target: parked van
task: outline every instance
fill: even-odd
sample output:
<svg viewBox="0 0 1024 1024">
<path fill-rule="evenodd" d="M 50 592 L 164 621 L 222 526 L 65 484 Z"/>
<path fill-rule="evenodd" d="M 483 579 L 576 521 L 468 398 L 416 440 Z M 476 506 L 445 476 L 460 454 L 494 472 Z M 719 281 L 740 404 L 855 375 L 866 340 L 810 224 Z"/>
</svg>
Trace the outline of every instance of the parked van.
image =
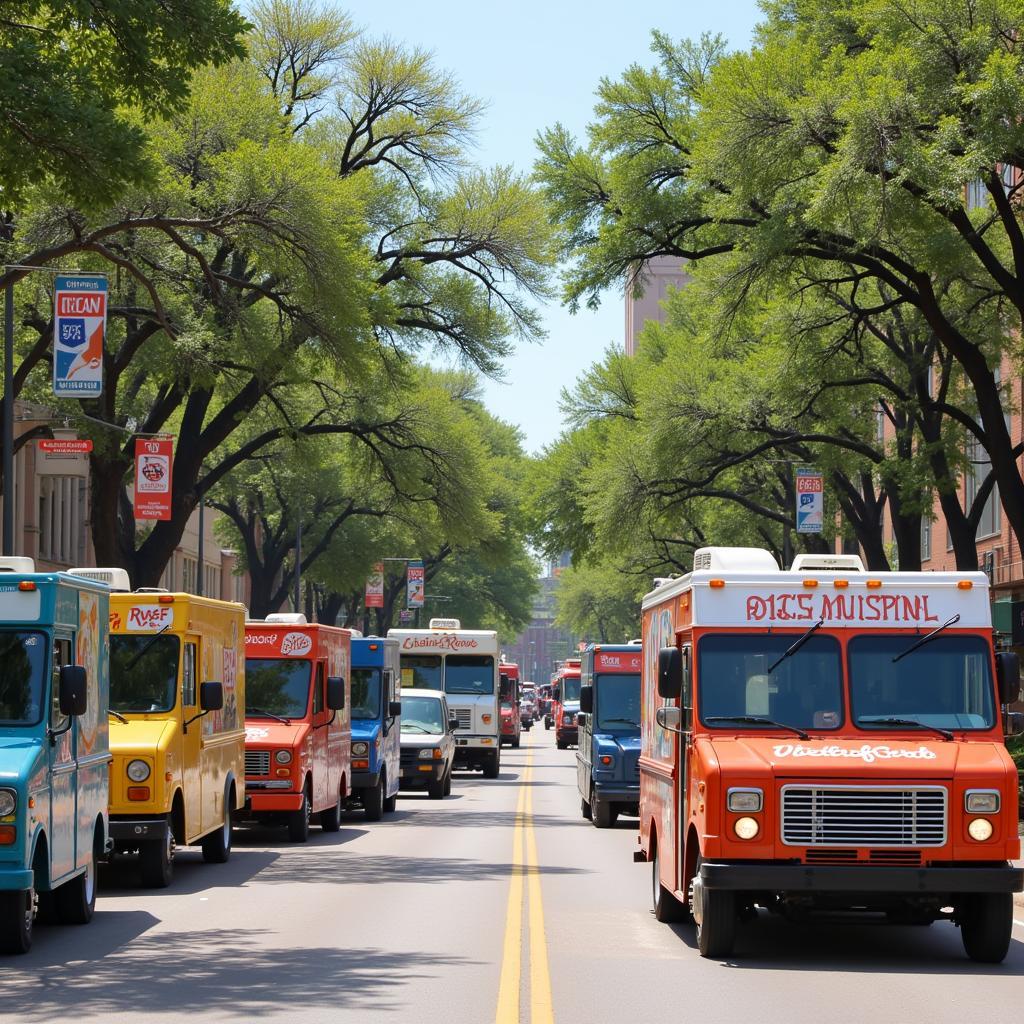
<svg viewBox="0 0 1024 1024">
<path fill-rule="evenodd" d="M 245 624 L 247 703 L 245 717 L 246 813 L 262 823 L 286 825 L 292 842 L 306 842 L 313 813 L 324 832 L 336 832 L 340 827 L 341 809 L 349 793 L 351 736 L 349 712 L 349 672 L 351 660 L 351 635 L 348 630 L 320 624 L 308 624 L 303 614 L 279 614 Z"/>
<path fill-rule="evenodd" d="M 400 674 L 398 641 L 391 638 L 370 637 L 352 639 L 352 796 L 359 799 L 368 821 L 379 821 L 383 813 L 395 811 L 400 779 L 400 725 L 401 705 L 398 699 Z"/>
<path fill-rule="evenodd" d="M 131 591 L 127 573 L 120 569 L 77 569 L 72 572 L 110 583 L 113 592 L 110 597 L 110 744 L 113 755 L 110 784 L 110 828 L 116 852 L 139 854 L 143 885 L 164 888 L 172 881 L 175 845 L 201 845 L 204 861 L 222 864 L 230 857 L 232 816 L 244 805 L 244 607 L 240 604 L 180 593 L 152 590 Z"/>
<path fill-rule="evenodd" d="M 35 573 L 31 558 L 6 558 L 0 561 L 0 732 L 0 949 L 9 953 L 26 953 L 32 942 L 37 899 L 50 903 L 58 921 L 86 924 L 94 913 L 98 860 L 104 856 L 108 842 L 107 814 L 109 754 L 107 718 L 108 691 L 108 587 L 61 573 Z"/>
</svg>

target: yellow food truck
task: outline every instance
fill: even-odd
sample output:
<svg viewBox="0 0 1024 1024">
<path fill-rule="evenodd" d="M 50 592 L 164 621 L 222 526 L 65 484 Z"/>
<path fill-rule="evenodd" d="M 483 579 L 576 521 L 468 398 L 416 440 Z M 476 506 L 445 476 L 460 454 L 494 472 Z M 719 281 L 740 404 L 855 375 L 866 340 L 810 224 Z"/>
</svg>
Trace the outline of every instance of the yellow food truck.
<svg viewBox="0 0 1024 1024">
<path fill-rule="evenodd" d="M 175 846 L 200 845 L 206 862 L 223 863 L 230 856 L 233 813 L 244 805 L 244 718 L 245 610 L 242 604 L 150 589 L 131 592 L 126 571 L 118 569 L 82 569 L 73 572 L 110 584 L 110 747 L 113 758 L 110 770 L 110 833 L 116 853 L 138 853 L 144 886 L 165 888 L 172 879 Z"/>
</svg>

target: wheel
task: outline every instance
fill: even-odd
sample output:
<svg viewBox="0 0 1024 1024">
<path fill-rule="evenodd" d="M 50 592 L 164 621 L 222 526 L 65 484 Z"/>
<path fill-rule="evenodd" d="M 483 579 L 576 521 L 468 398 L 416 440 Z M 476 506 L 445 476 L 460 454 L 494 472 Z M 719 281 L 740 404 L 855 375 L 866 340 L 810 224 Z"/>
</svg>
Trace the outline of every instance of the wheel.
<svg viewBox="0 0 1024 1024">
<path fill-rule="evenodd" d="M 445 794 L 445 782 L 443 777 L 436 779 L 430 779 L 427 786 L 429 798 L 433 800 L 439 800 L 443 798 Z"/>
<path fill-rule="evenodd" d="M 366 819 L 373 822 L 381 820 L 383 809 L 384 778 L 382 774 L 377 783 L 374 787 L 362 790 L 362 801 Z"/>
<path fill-rule="evenodd" d="M 586 798 L 581 796 L 581 816 L 586 820 L 591 820 L 592 816 L 592 810 L 591 805 Z"/>
<path fill-rule="evenodd" d="M 655 843 L 652 861 L 652 903 L 655 919 L 663 923 L 679 923 L 688 921 L 689 915 L 686 908 L 671 892 L 662 885 L 660 878 L 660 862 L 658 848 Z"/>
<path fill-rule="evenodd" d="M 452 789 L 452 769 L 450 765 L 445 778 L 444 796 L 450 796 Z"/>
<path fill-rule="evenodd" d="M 544 725 L 546 731 L 550 730 L 551 726 L 551 722 L 549 718 L 545 718 Z"/>
<path fill-rule="evenodd" d="M 489 779 L 497 779 L 499 775 L 500 765 L 500 751 L 495 751 L 484 767 L 483 772 L 484 778 Z"/>
<path fill-rule="evenodd" d="M 593 824 L 598 828 L 610 828 L 614 826 L 618 815 L 610 801 L 601 798 L 595 791 L 591 798 L 592 818 Z"/>
<path fill-rule="evenodd" d="M 332 833 L 339 831 L 341 822 L 341 794 L 339 789 L 337 801 L 332 807 L 320 812 L 319 817 L 319 821 L 322 831 Z"/>
<path fill-rule="evenodd" d="M 289 840 L 294 843 L 303 843 L 308 840 L 311 816 L 311 799 L 308 787 L 303 791 L 302 802 L 299 809 L 293 812 L 289 813 L 287 821 Z"/>
<path fill-rule="evenodd" d="M 516 736 L 511 742 L 511 747 L 517 750 L 520 746 L 520 737 Z"/>
<path fill-rule="evenodd" d="M 175 842 L 171 828 L 168 826 L 164 841 L 144 843 L 140 848 L 139 853 L 142 882 L 146 888 L 165 888 L 170 885 L 173 875 L 173 861 L 175 849 Z"/>
<path fill-rule="evenodd" d="M 557 748 L 560 750 L 564 750 L 568 748 L 568 743 L 563 740 L 556 740 Z"/>
<path fill-rule="evenodd" d="M 95 846 L 90 855 L 85 872 L 60 886 L 55 893 L 56 911 L 60 921 L 69 924 L 87 924 L 93 919 L 96 899 L 97 861 Z"/>
<path fill-rule="evenodd" d="M 700 956 L 707 958 L 723 958 L 730 954 L 734 945 L 737 920 L 735 895 L 732 891 L 705 889 L 699 879 L 701 859 L 698 858 L 693 887 L 692 907 L 696 926 L 696 936 Z"/>
<path fill-rule="evenodd" d="M 203 838 L 201 842 L 203 859 L 208 863 L 226 863 L 231 855 L 232 837 L 232 826 L 234 795 L 233 790 L 225 802 L 224 815 L 224 822 L 220 828 Z"/>
<path fill-rule="evenodd" d="M 28 952 L 32 945 L 33 933 L 34 905 L 34 891 L 30 890 L 0 892 L 0 951 L 12 954 L 23 954 Z"/>
<path fill-rule="evenodd" d="M 987 963 L 1001 963 L 1007 955 L 1011 941 L 1013 920 L 1013 898 L 1011 893 L 985 893 L 966 896 L 958 908 L 957 919 L 961 929 L 961 936 L 965 951 L 972 960 Z"/>
<path fill-rule="evenodd" d="M 384 796 L 382 802 L 383 811 L 386 813 L 392 813 L 396 810 L 398 793 L 396 792 L 390 796 Z M 386 773 L 382 772 L 381 779 L 381 790 L 384 794 L 387 789 L 387 778 Z"/>
</svg>

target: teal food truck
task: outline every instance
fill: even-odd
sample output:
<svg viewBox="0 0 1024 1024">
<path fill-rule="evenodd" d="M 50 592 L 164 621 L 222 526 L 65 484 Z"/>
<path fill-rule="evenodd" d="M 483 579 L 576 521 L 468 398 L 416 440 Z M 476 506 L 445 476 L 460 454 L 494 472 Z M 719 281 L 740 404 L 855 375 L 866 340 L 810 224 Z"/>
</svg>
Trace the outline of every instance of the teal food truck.
<svg viewBox="0 0 1024 1024">
<path fill-rule="evenodd" d="M 0 558 L 0 951 L 24 954 L 31 946 L 35 916 L 42 905 L 53 918 L 64 923 L 86 924 L 94 914 L 98 863 L 108 846 L 108 782 L 109 618 L 107 585 L 62 573 L 35 573 L 31 558 Z"/>
</svg>

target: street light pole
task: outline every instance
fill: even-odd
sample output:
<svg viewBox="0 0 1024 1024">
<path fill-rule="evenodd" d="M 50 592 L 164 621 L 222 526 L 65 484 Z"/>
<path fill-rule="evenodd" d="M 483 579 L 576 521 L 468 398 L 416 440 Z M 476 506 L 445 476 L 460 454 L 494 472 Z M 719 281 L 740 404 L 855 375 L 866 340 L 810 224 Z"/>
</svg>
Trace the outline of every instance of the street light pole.
<svg viewBox="0 0 1024 1024">
<path fill-rule="evenodd" d="M 294 604 L 296 613 L 300 611 L 301 589 L 302 530 L 301 514 L 297 508 L 296 513 L 297 517 L 296 534 L 296 552 L 294 574 Z"/>
<path fill-rule="evenodd" d="M 205 558 L 205 524 L 204 520 L 205 502 L 205 494 L 201 493 L 199 502 L 198 517 L 198 535 L 197 556 L 198 566 L 196 596 L 204 596 Z"/>
<path fill-rule="evenodd" d="M 2 418 L 3 422 L 2 432 L 3 452 L 2 466 L 3 480 L 2 545 L 4 556 L 14 555 L 14 390 L 14 284 L 9 282 L 5 289 L 4 364 L 4 384 Z"/>
</svg>

